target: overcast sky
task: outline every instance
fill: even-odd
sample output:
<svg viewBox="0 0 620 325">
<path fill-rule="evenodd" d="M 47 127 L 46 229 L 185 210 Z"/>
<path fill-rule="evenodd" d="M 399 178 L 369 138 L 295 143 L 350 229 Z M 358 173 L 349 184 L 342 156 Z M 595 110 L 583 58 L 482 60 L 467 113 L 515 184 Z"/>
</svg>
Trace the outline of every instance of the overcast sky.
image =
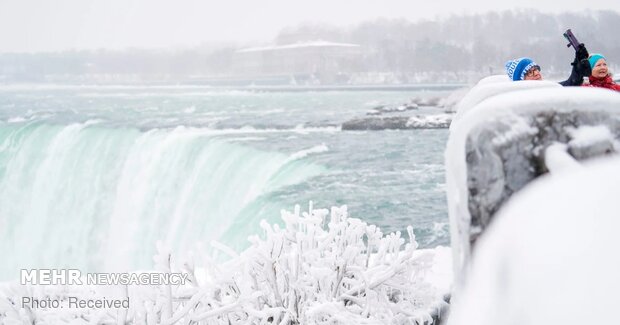
<svg viewBox="0 0 620 325">
<path fill-rule="evenodd" d="M 54 51 L 70 49 L 95 49 L 99 48 L 120 49 L 129 47 L 154 48 L 189 47 L 208 42 L 229 40 L 239 42 L 272 40 L 282 28 L 303 23 L 326 23 L 339 26 L 350 26 L 363 21 L 379 18 L 434 19 L 452 14 L 467 14 L 498 10 L 525 8 L 536 8 L 544 12 L 608 9 L 620 11 L 620 0 L 567 0 L 559 1 L 525 0 L 505 2 L 494 0 L 469 0 L 461 1 L 423 0 L 237 0 L 62 0 L 0 0 L 0 52 L 21 52 Z"/>
</svg>

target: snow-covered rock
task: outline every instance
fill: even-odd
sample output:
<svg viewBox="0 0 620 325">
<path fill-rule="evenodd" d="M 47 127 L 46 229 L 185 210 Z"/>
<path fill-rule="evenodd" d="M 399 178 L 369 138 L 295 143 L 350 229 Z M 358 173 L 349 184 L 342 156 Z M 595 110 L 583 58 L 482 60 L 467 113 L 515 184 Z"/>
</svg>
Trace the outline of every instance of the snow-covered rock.
<svg viewBox="0 0 620 325">
<path fill-rule="evenodd" d="M 353 119 L 342 124 L 342 130 L 383 130 L 390 129 L 394 130 L 399 129 L 425 129 L 448 128 L 452 120 L 453 114 L 437 114 L 435 115 L 418 115 L 409 117 L 405 116 L 379 117 L 370 117 Z"/>
<path fill-rule="evenodd" d="M 446 152 L 446 175 L 452 246 L 457 284 L 461 284 L 471 252 L 471 248 L 480 234 L 488 226 L 494 215 L 509 197 L 533 180 L 548 171 L 545 159 L 546 148 L 553 144 L 565 144 L 569 153 L 579 160 L 620 151 L 620 97 L 617 93 L 602 89 L 571 87 L 563 87 L 540 81 L 522 82 L 494 82 L 474 87 L 459 105 L 458 117 L 453 122 Z"/>
<path fill-rule="evenodd" d="M 415 103 L 406 103 L 395 107 L 391 106 L 379 106 L 375 107 L 367 112 L 366 115 L 377 115 L 393 113 L 400 113 L 405 112 L 409 110 L 415 110 L 419 108 L 419 106 Z"/>
<path fill-rule="evenodd" d="M 497 214 L 494 221 L 478 241 L 470 272 L 466 279 L 464 289 L 453 296 L 448 325 L 545 324 L 615 324 L 620 286 L 620 254 L 616 251 L 620 245 L 618 233 L 620 226 L 620 160 L 617 156 L 584 163 L 582 167 L 546 175 L 532 182 L 509 200 Z"/>
</svg>

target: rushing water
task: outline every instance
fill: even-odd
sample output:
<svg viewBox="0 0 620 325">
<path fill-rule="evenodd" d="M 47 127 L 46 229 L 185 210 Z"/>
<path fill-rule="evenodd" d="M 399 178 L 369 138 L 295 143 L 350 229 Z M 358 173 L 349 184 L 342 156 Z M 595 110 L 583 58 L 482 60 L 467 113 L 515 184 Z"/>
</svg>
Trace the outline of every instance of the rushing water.
<svg viewBox="0 0 620 325">
<path fill-rule="evenodd" d="M 311 199 L 316 207 L 348 205 L 350 215 L 380 226 L 384 232 L 403 231 L 411 224 L 422 248 L 449 244 L 444 184 L 443 154 L 448 130 L 340 131 L 340 123 L 363 115 L 376 105 L 400 105 L 415 97 L 427 98 L 448 95 L 451 91 L 437 88 L 403 91 L 242 91 L 189 87 L 36 87 L 0 86 L 0 280 L 17 278 L 19 269 L 39 267 L 69 267 L 92 271 L 119 270 L 151 267 L 156 241 L 163 240 L 180 253 L 194 249 L 197 242 L 221 241 L 237 249 L 245 247 L 247 235 L 259 233 L 258 223 L 262 219 L 277 223 L 281 209 L 292 209 L 296 203 L 306 207 Z M 440 114 L 439 108 L 422 108 L 420 114 Z"/>
</svg>

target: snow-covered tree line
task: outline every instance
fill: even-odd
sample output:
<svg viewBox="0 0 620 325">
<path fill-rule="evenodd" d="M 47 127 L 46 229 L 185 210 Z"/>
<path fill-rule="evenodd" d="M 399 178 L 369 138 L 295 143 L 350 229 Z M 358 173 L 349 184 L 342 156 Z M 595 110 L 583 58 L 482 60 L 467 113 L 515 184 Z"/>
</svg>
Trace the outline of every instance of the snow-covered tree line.
<svg viewBox="0 0 620 325">
<path fill-rule="evenodd" d="M 0 81 L 49 81 L 50 77 L 54 80 L 80 80 L 76 76 L 107 75 L 129 81 L 135 80 L 150 81 L 186 81 L 197 76 L 205 78 L 231 76 L 235 71 L 235 53 L 241 48 L 255 46 L 292 44 L 320 40 L 358 44 L 361 50 L 358 56 L 347 58 L 347 66 L 342 67 L 348 74 L 381 73 L 401 74 L 401 82 L 414 82 L 410 74 L 455 72 L 459 73 L 476 72 L 486 75 L 502 72 L 504 62 L 511 58 L 525 56 L 533 57 L 544 68 L 547 77 L 553 74 L 563 75 L 569 71 L 573 55 L 572 49 L 567 49 L 562 33 L 570 27 L 580 41 L 584 42 L 591 52 L 604 53 L 612 65 L 620 61 L 619 35 L 615 31 L 620 28 L 620 13 L 613 11 L 570 12 L 570 8 L 565 8 L 568 12 L 561 14 L 551 14 L 530 10 L 495 12 L 472 15 L 457 15 L 430 20 L 415 21 L 401 20 L 380 20 L 367 22 L 345 28 L 322 25 L 304 24 L 284 29 L 272 40 L 266 40 L 261 44 L 246 44 L 228 43 L 206 44 L 195 48 L 171 50 L 137 49 L 114 51 L 107 50 L 25 54 L 13 53 L 0 54 Z M 432 75 L 425 81 L 437 81 L 438 76 Z"/>
</svg>

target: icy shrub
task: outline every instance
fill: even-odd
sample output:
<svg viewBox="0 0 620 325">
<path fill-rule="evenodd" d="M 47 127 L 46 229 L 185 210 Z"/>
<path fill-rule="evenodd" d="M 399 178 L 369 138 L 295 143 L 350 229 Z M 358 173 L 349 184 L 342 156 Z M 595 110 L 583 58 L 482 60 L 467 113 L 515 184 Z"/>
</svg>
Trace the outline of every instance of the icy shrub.
<svg viewBox="0 0 620 325">
<path fill-rule="evenodd" d="M 21 297 L 34 295 L 40 297 L 76 295 L 84 297 L 102 296 L 99 288 L 87 287 L 37 287 L 12 285 L 0 290 L 0 317 L 10 321 L 30 323 L 34 320 L 51 323 L 80 321 L 98 323 L 167 324 L 179 323 L 190 324 L 430 324 L 445 305 L 432 285 L 419 280 L 433 267 L 432 259 L 416 251 L 417 246 L 412 228 L 408 228 L 408 242 L 398 232 L 384 236 L 377 227 L 348 216 L 346 207 L 327 209 L 313 209 L 311 204 L 308 212 L 301 212 L 298 205 L 293 212 L 282 211 L 283 227 L 261 223 L 264 236 L 254 236 L 249 239 L 253 245 L 239 255 L 221 244 L 213 243 L 214 248 L 231 256 L 227 262 L 218 263 L 208 254 L 201 252 L 184 262 L 176 264 L 169 250 L 159 244 L 159 254 L 154 257 L 156 272 L 186 272 L 190 283 L 179 286 L 130 286 L 121 288 L 121 297 L 129 297 L 131 304 L 128 310 L 48 310 L 20 308 Z"/>
</svg>

